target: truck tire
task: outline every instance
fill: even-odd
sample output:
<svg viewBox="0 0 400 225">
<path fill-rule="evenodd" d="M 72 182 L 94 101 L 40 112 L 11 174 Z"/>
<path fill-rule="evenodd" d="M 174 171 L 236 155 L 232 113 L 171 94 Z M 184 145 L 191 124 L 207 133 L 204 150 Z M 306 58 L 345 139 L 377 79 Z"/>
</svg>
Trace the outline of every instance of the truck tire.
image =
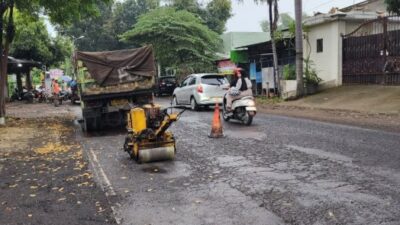
<svg viewBox="0 0 400 225">
<path fill-rule="evenodd" d="M 100 122 L 99 119 L 93 118 L 84 118 L 82 126 L 83 131 L 88 132 L 95 131 L 99 129 L 100 128 L 99 123 Z"/>
</svg>

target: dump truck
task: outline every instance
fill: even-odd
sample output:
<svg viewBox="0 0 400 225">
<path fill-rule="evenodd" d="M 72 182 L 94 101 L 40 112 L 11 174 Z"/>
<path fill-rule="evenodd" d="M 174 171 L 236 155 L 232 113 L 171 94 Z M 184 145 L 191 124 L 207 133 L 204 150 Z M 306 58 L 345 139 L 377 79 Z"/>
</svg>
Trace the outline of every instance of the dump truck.
<svg viewBox="0 0 400 225">
<path fill-rule="evenodd" d="M 81 99 L 82 119 L 82 128 L 86 131 L 91 131 L 100 129 L 106 127 L 112 127 L 121 126 L 126 123 L 126 116 L 129 111 L 136 106 L 153 103 L 153 91 L 155 83 L 155 62 L 152 46 L 145 46 L 140 48 L 113 51 L 95 52 L 89 52 L 79 51 L 75 52 L 75 62 L 77 74 L 78 91 Z"/>
</svg>

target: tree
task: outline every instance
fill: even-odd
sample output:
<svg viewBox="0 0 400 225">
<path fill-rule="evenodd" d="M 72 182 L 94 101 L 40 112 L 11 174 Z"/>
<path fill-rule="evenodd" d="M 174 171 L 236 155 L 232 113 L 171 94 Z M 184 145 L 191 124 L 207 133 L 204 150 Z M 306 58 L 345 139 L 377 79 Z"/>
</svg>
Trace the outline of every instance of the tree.
<svg viewBox="0 0 400 225">
<path fill-rule="evenodd" d="M 151 11 L 141 16 L 133 29 L 123 34 L 120 38 L 125 42 L 142 45 L 147 44 L 153 45 L 158 62 L 163 66 L 173 67 L 177 67 L 183 70 L 203 71 L 207 69 L 206 67 L 212 64 L 215 58 L 214 54 L 218 49 L 220 42 L 218 34 L 212 31 L 206 26 L 202 24 L 202 21 L 193 14 L 185 10 L 178 10 L 168 7 L 163 7 Z"/>
<path fill-rule="evenodd" d="M 51 50 L 51 39 L 48 33 L 43 19 L 34 18 L 28 15 L 16 12 L 15 19 L 16 30 L 14 39 L 13 44 L 10 49 L 10 54 L 17 58 L 33 60 L 42 62 L 46 64 L 51 61 L 53 56 Z"/>
<path fill-rule="evenodd" d="M 84 36 L 84 38 L 78 40 L 74 43 L 76 48 L 83 51 L 95 51 L 114 50 L 116 45 L 118 45 L 118 41 L 112 34 L 104 25 L 110 21 L 112 16 L 112 4 L 108 4 L 107 2 L 96 1 L 98 5 L 99 11 L 99 16 L 93 17 L 89 17 L 82 20 L 78 20 L 74 21 L 70 24 L 63 25 L 55 27 L 60 34 L 73 38 L 76 37 Z"/>
<path fill-rule="evenodd" d="M 270 32 L 272 49 L 273 57 L 274 72 L 274 76 L 275 88 L 277 88 L 278 93 L 280 93 L 280 84 L 279 73 L 278 56 L 276 46 L 275 34 L 277 30 L 277 25 L 279 18 L 278 5 L 277 0 L 267 0 L 267 1 L 269 8 L 269 12 Z"/>
<path fill-rule="evenodd" d="M 277 88 L 279 94 L 280 93 L 279 76 L 278 56 L 276 48 L 276 41 L 275 39 L 276 33 L 278 26 L 277 26 L 279 19 L 278 0 L 255 0 L 253 1 L 257 3 L 261 3 L 265 2 L 268 4 L 269 16 L 269 28 L 271 40 L 273 58 L 274 78 L 275 87 Z M 238 1 L 243 2 L 243 0 Z"/>
<path fill-rule="evenodd" d="M 38 18 L 23 14 L 16 11 L 15 16 L 15 21 L 16 29 L 14 41 L 10 49 L 10 54 L 17 58 L 38 61 L 49 67 L 50 66 L 59 66 L 65 59 L 67 57 L 71 56 L 72 50 L 72 43 L 70 39 L 59 35 L 54 38 L 51 37 L 48 32 L 43 18 Z"/>
<path fill-rule="evenodd" d="M 389 13 L 400 14 L 400 1 L 398 0 L 385 0 L 386 6 L 387 4 L 387 9 Z"/>
<path fill-rule="evenodd" d="M 226 23 L 228 19 L 232 16 L 231 12 L 232 8 L 231 1 L 229 0 L 212 0 L 207 4 L 206 11 L 207 11 L 205 21 L 207 26 L 212 30 L 218 33 L 218 34 L 222 34 L 225 30 Z"/>
<path fill-rule="evenodd" d="M 260 23 L 261 28 L 263 32 L 265 32 L 270 33 L 270 29 L 269 22 L 268 20 L 262 20 Z"/>
<path fill-rule="evenodd" d="M 152 9 L 159 7 L 159 0 L 147 0 L 143 1 L 133 0 L 126 0 L 123 2 L 116 2 L 113 8 L 114 8 L 111 20 L 104 25 L 107 30 L 111 31 L 113 38 L 118 42 L 114 49 L 122 49 L 130 46 L 125 43 L 120 41 L 118 36 L 133 28 L 132 27 L 137 21 L 139 16 L 146 13 Z"/>
<path fill-rule="evenodd" d="M 228 19 L 232 16 L 231 12 L 232 8 L 231 1 L 229 0 L 210 0 L 204 8 L 197 0 L 169 0 L 170 5 L 169 6 L 173 7 L 178 10 L 185 10 L 192 13 L 202 19 L 207 26 L 212 30 L 218 33 L 218 34 L 222 34 L 225 30 L 225 26 Z"/>
<path fill-rule="evenodd" d="M 285 29 L 290 28 L 293 23 L 293 25 L 295 24 L 294 22 L 295 20 L 287 13 L 281 13 L 279 16 L 280 20 L 279 18 L 277 29 L 279 31 Z M 270 29 L 269 20 L 264 20 L 260 22 L 260 25 L 263 32 L 270 32 Z"/>
<path fill-rule="evenodd" d="M 5 113 L 6 115 L 5 106 L 7 68 L 7 62 L 10 46 L 14 39 L 15 30 L 14 17 L 14 7 L 22 13 L 38 17 L 37 16 L 41 13 L 46 13 L 53 23 L 65 24 L 77 19 L 78 21 L 82 16 L 93 15 L 97 15 L 98 9 L 95 0 L 72 0 L 66 1 L 61 4 L 57 1 L 39 0 L 0 0 L 0 24 L 0 53 L 2 53 L 0 59 L 0 125 L 5 124 Z M 100 0 L 107 3 L 110 0 Z"/>
<path fill-rule="evenodd" d="M 112 4 L 108 4 L 103 2 L 99 2 L 98 5 L 100 12 L 100 16 L 88 18 L 84 20 L 77 21 L 67 26 L 58 27 L 57 30 L 61 33 L 68 36 L 73 37 L 85 36 L 85 38 L 77 40 L 75 44 L 77 49 L 84 51 L 95 51 L 114 50 L 135 47 L 131 45 L 124 43 L 119 40 L 119 35 L 131 29 L 133 25 L 137 22 L 137 18 L 141 15 L 159 6 L 159 0 L 127 0 L 123 1 L 116 1 Z"/>
<path fill-rule="evenodd" d="M 299 97 L 303 96 L 304 92 L 303 73 L 303 40 L 302 19 L 302 1 L 300 0 L 295 0 L 295 7 L 296 29 L 295 41 L 296 49 L 296 69 L 297 91 L 297 97 Z"/>
<path fill-rule="evenodd" d="M 52 39 L 50 46 L 50 50 L 52 53 L 52 57 L 50 61 L 46 62 L 46 65 L 51 66 L 58 67 L 65 63 L 66 59 L 70 61 L 70 58 L 72 54 L 73 48 L 73 44 L 71 39 L 67 37 L 59 35 L 56 36 L 56 37 Z"/>
</svg>

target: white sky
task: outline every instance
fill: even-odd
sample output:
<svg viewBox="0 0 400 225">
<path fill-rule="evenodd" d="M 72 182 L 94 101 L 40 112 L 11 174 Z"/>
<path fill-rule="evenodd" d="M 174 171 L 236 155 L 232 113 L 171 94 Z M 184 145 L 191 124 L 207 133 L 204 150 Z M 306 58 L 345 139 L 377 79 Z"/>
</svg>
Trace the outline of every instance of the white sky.
<svg viewBox="0 0 400 225">
<path fill-rule="evenodd" d="M 233 13 L 233 17 L 227 22 L 226 31 L 228 32 L 233 31 L 256 32 L 261 31 L 260 21 L 268 19 L 268 8 L 267 4 L 255 4 L 253 0 L 243 0 L 243 3 L 240 3 L 236 0 L 232 0 Z M 310 15 L 313 15 L 313 13 L 318 11 L 324 13 L 328 12 L 332 7 L 337 7 L 342 8 L 364 0 L 303 0 L 303 11 Z M 278 4 L 280 13 L 289 13 L 294 18 L 294 0 L 279 0 Z"/>
</svg>

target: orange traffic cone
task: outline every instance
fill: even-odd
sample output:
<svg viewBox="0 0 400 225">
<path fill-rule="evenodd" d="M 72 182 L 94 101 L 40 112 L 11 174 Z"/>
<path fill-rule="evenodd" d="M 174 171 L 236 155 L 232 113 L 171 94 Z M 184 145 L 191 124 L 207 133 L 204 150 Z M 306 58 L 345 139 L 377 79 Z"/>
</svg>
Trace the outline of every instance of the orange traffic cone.
<svg viewBox="0 0 400 225">
<path fill-rule="evenodd" d="M 212 127 L 211 132 L 209 136 L 211 138 L 220 138 L 224 136 L 223 134 L 223 130 L 220 118 L 220 114 L 219 105 L 217 102 L 216 104 L 213 119 L 212 123 Z"/>
</svg>

